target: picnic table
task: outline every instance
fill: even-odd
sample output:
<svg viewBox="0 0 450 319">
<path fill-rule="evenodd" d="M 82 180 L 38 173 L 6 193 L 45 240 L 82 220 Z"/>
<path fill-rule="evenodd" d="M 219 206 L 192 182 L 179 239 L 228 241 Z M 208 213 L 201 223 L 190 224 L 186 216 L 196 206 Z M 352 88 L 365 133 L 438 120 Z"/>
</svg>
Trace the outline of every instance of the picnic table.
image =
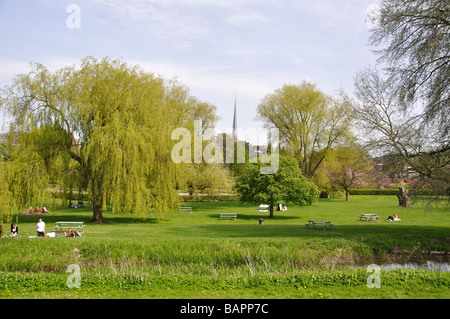
<svg viewBox="0 0 450 319">
<path fill-rule="evenodd" d="M 269 210 L 269 205 L 264 204 L 260 204 L 257 210 L 257 211 L 262 212 L 268 212 Z"/>
<path fill-rule="evenodd" d="M 186 212 L 191 213 L 192 213 L 192 207 L 179 207 L 178 209 L 178 213 Z"/>
<path fill-rule="evenodd" d="M 64 232 L 64 230 L 68 230 L 70 228 L 75 231 L 83 231 L 84 225 L 85 227 L 84 222 L 78 222 L 62 221 L 58 221 L 55 226 L 54 228 L 55 232 Z"/>
<path fill-rule="evenodd" d="M 369 221 L 375 221 L 379 219 L 380 218 L 376 215 L 378 214 L 362 214 L 359 216 L 359 220 L 362 221 L 362 220 Z"/>
<path fill-rule="evenodd" d="M 237 214 L 235 213 L 220 213 L 220 219 L 235 219 L 237 218 Z"/>
<path fill-rule="evenodd" d="M 313 229 L 322 228 L 323 230 L 330 229 L 334 225 L 330 223 L 332 222 L 331 221 L 317 220 L 308 220 L 308 224 L 304 224 L 308 227 L 306 228 Z"/>
</svg>

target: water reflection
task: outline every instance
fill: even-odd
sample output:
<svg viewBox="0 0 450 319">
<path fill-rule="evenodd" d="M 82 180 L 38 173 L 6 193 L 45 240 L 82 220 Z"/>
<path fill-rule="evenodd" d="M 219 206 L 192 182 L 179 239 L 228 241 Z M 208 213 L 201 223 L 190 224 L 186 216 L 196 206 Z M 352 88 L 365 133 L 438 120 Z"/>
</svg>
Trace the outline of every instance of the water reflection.
<svg viewBox="0 0 450 319">
<path fill-rule="evenodd" d="M 425 263 L 410 262 L 404 263 L 391 263 L 380 265 L 379 265 L 381 269 L 385 270 L 408 269 L 416 269 L 414 270 L 421 269 L 437 272 L 450 272 L 450 264 L 447 262 L 428 261 Z"/>
<path fill-rule="evenodd" d="M 426 261 L 393 261 L 380 260 L 376 261 L 373 261 L 369 263 L 365 263 L 362 265 L 357 265 L 350 268 L 366 268 L 370 264 L 375 264 L 379 266 L 383 270 L 411 269 L 416 270 L 426 270 L 434 272 L 450 272 L 450 261 L 434 261 L 430 260 Z"/>
</svg>

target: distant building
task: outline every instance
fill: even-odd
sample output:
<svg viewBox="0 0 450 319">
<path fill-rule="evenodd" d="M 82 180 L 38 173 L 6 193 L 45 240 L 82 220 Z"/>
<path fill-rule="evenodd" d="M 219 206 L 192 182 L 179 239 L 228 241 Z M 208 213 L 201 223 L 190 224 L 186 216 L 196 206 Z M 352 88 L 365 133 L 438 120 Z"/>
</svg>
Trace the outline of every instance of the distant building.
<svg viewBox="0 0 450 319">
<path fill-rule="evenodd" d="M 237 120 L 237 105 L 236 100 L 237 102 L 237 97 L 235 97 L 234 113 L 233 120 L 233 124 L 232 135 L 234 139 L 234 140 L 236 143 L 238 139 L 237 136 L 238 125 Z"/>
<path fill-rule="evenodd" d="M 377 157 L 373 159 L 375 163 L 375 167 L 378 172 L 385 171 L 385 165 L 388 167 L 386 171 L 390 173 L 392 179 L 397 180 L 410 179 L 414 179 L 420 177 L 420 174 L 410 165 L 402 159 L 398 159 L 394 161 L 392 160 L 393 156 L 388 156 L 384 157 Z"/>
</svg>

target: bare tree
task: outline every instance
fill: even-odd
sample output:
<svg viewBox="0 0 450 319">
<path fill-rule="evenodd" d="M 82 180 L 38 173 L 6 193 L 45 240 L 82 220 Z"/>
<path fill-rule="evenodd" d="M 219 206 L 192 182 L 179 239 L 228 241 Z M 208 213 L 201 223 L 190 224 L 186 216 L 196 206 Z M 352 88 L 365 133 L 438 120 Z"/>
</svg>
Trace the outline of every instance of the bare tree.
<svg viewBox="0 0 450 319">
<path fill-rule="evenodd" d="M 358 73 L 355 78 L 355 101 L 344 95 L 352 106 L 352 113 L 357 119 L 363 134 L 365 145 L 378 155 L 388 155 L 397 162 L 401 161 L 414 169 L 426 183 L 427 187 L 436 187 L 448 194 L 450 182 L 450 144 L 447 136 L 443 136 L 439 127 L 433 126 L 421 126 L 419 118 L 411 105 L 406 109 L 398 103 L 398 90 L 394 82 L 390 79 L 383 79 L 375 68 L 369 68 Z"/>
<path fill-rule="evenodd" d="M 404 107 L 409 107 L 413 101 L 422 100 L 424 104 L 423 112 L 419 115 L 423 125 L 432 124 L 439 124 L 441 136 L 445 136 L 449 134 L 450 74 L 450 1 L 446 0 L 381 0 L 378 22 L 371 31 L 370 44 L 379 48 L 375 51 L 379 56 L 379 61 L 387 64 L 392 83 L 398 88 L 398 96 Z"/>
</svg>

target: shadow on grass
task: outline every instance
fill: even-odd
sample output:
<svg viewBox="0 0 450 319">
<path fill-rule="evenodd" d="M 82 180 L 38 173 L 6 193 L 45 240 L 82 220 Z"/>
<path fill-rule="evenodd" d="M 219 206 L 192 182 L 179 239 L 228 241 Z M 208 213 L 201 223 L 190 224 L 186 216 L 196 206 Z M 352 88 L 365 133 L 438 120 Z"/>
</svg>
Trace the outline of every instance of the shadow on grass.
<svg viewBox="0 0 450 319">
<path fill-rule="evenodd" d="M 259 222 L 257 221 L 261 218 L 265 220 L 270 220 L 268 213 L 252 214 L 254 215 L 248 214 L 241 214 L 237 213 L 237 219 L 235 220 L 252 220 L 256 221 L 257 224 Z M 284 220 L 297 219 L 300 217 L 296 216 L 276 215 L 275 211 L 274 214 L 275 215 L 274 219 L 279 220 Z M 216 213 L 214 214 L 208 214 L 207 216 L 214 219 L 221 220 L 220 215 L 220 213 Z M 228 219 L 224 219 L 224 221 L 226 220 Z"/>
<path fill-rule="evenodd" d="M 439 240 L 446 246 L 445 250 L 449 250 L 448 231 L 448 227 L 430 226 L 402 225 L 399 227 L 391 227 L 391 225 L 372 225 L 376 227 L 368 227 L 357 225 L 336 225 L 330 230 L 318 230 L 308 229 L 304 224 L 292 225 L 271 225 L 266 223 L 262 225 L 234 224 L 229 223 L 221 225 L 206 225 L 192 226 L 192 228 L 197 230 L 198 235 L 213 238 L 287 238 L 308 238 L 321 237 L 353 239 L 355 240 L 368 239 L 375 240 L 378 242 L 395 240 L 402 241 L 409 241 L 416 244 L 420 241 L 425 242 L 432 240 Z"/>
<path fill-rule="evenodd" d="M 193 207 L 194 210 L 201 212 L 203 211 L 214 210 L 220 211 L 225 209 L 227 210 L 231 208 L 234 209 L 238 208 L 242 208 L 246 209 L 255 207 L 255 209 L 259 206 L 253 204 L 237 202 L 183 202 L 182 201 L 181 206 Z"/>
<path fill-rule="evenodd" d="M 28 215 L 18 215 L 18 224 L 36 224 L 40 217 L 47 224 L 51 224 L 60 221 L 72 221 L 83 222 L 86 224 L 92 224 L 93 218 L 93 214 L 92 210 L 88 208 L 83 209 L 63 210 L 56 210 L 50 214 Z M 144 219 L 135 217 L 131 215 L 118 214 L 113 214 L 110 212 L 104 212 L 103 217 L 108 221 L 103 225 L 120 224 L 157 224 L 159 219 L 148 217 Z M 96 223 L 96 225 L 102 225 L 102 223 Z M 12 221 L 15 222 L 15 216 Z"/>
</svg>

